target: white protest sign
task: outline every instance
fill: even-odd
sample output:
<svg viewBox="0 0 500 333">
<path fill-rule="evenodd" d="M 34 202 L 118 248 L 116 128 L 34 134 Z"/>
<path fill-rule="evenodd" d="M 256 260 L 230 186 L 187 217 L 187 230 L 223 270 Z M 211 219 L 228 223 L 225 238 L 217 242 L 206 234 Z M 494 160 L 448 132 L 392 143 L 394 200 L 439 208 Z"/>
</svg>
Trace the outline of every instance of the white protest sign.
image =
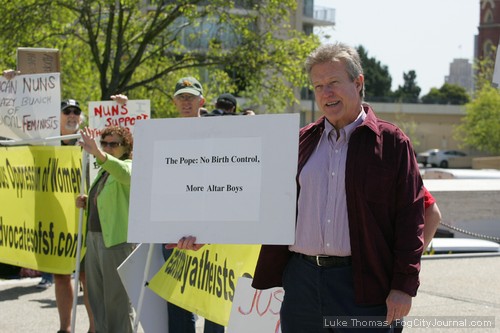
<svg viewBox="0 0 500 333">
<path fill-rule="evenodd" d="M 112 126 L 118 126 L 128 128 L 132 134 L 134 131 L 134 127 L 137 121 L 149 119 L 150 117 L 150 100 L 130 100 L 122 106 L 115 101 L 94 101 L 88 103 L 89 119 L 89 127 L 96 130 L 97 137 L 100 138 L 100 133 L 105 127 Z M 90 156 L 90 179 L 94 179 L 100 167 L 96 162 L 94 156 Z"/>
<path fill-rule="evenodd" d="M 223 138 L 156 141 L 153 147 L 153 157 L 155 161 L 152 171 L 153 180 L 164 178 L 164 182 L 152 182 L 151 194 L 153 199 L 157 204 L 152 205 L 150 215 L 152 221 L 186 221 L 191 222 L 204 220 L 209 221 L 240 221 L 259 220 L 262 171 L 262 139 L 258 137 L 248 138 Z M 199 209 L 182 210 L 182 209 L 165 210 L 161 203 L 168 202 L 177 207 L 182 207 L 188 199 L 199 203 Z M 208 209 L 226 201 L 230 206 L 220 210 Z M 186 155 L 186 152 L 200 152 L 203 154 Z"/>
<path fill-rule="evenodd" d="M 144 289 L 144 297 L 142 301 L 142 307 L 139 319 L 144 332 L 161 332 L 168 333 L 168 313 L 167 302 L 148 288 L 141 284 L 146 267 L 149 247 L 149 244 L 139 244 L 137 247 L 129 256 L 118 268 L 118 272 L 124 286 L 132 303 L 133 307 L 137 310 L 139 305 L 141 290 Z M 165 262 L 162 253 L 162 245 L 153 243 L 154 249 L 150 264 L 150 270 L 147 277 L 149 281 L 161 268 Z"/>
<path fill-rule="evenodd" d="M 134 154 L 134 170 L 132 176 L 128 242 L 175 243 L 183 236 L 194 235 L 199 243 L 238 244 L 292 244 L 294 240 L 296 187 L 295 179 L 297 167 L 299 116 L 295 114 L 263 115 L 249 117 L 223 117 L 156 119 L 138 123 L 135 129 Z"/>
<path fill-rule="evenodd" d="M 60 135 L 60 105 L 61 101 L 60 84 L 60 77 L 59 73 L 19 75 L 10 80 L 4 79 L 6 78 L 0 75 L 0 136 L 16 140 L 46 138 Z M 60 141 L 52 141 L 50 144 L 58 145 Z"/>
<path fill-rule="evenodd" d="M 281 333 L 280 316 L 281 305 L 283 300 L 284 292 L 283 288 L 274 288 L 263 290 L 256 290 L 251 285 L 252 279 L 243 277 L 238 279 L 236 290 L 232 305 L 231 313 L 227 329 L 227 333 L 252 333 L 256 332 L 263 333 Z"/>
<path fill-rule="evenodd" d="M 129 100 L 126 104 L 121 105 L 114 101 L 94 101 L 88 103 L 89 117 L 89 127 L 101 130 L 109 126 L 119 126 L 128 128 L 133 134 L 133 129 L 137 121 L 151 118 L 150 117 L 150 100 Z"/>
</svg>

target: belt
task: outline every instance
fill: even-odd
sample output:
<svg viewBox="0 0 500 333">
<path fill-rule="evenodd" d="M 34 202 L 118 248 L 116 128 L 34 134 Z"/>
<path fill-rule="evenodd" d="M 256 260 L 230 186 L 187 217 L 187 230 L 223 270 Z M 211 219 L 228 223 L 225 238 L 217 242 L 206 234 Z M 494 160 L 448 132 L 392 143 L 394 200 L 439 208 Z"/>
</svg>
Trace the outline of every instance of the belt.
<svg viewBox="0 0 500 333">
<path fill-rule="evenodd" d="M 322 255 L 315 256 L 311 256 L 303 254 L 299 254 L 299 256 L 305 260 L 314 264 L 317 266 L 326 267 L 331 267 L 350 266 L 352 261 L 350 256 L 340 257 L 342 256 L 320 256 Z"/>
</svg>

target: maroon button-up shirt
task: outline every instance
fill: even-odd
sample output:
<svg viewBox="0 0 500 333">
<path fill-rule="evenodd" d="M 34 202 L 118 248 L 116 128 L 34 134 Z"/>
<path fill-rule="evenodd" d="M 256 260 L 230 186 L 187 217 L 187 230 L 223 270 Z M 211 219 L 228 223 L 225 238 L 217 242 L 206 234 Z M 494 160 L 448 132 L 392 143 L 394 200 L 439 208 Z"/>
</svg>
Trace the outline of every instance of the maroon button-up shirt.
<svg viewBox="0 0 500 333">
<path fill-rule="evenodd" d="M 392 124 L 377 118 L 369 105 L 365 104 L 363 108 L 367 115 L 363 123 L 354 130 L 350 137 L 346 165 L 345 182 L 356 304 L 383 304 L 391 289 L 401 290 L 412 296 L 416 295 L 419 284 L 420 259 L 423 249 L 424 199 L 423 184 L 410 140 L 401 130 Z M 263 245 L 254 275 L 253 286 L 258 289 L 264 289 L 281 285 L 282 274 L 291 253 L 287 246 Z M 324 117 L 301 129 L 299 139 L 299 151 L 298 176 L 318 143 L 324 129 Z"/>
</svg>

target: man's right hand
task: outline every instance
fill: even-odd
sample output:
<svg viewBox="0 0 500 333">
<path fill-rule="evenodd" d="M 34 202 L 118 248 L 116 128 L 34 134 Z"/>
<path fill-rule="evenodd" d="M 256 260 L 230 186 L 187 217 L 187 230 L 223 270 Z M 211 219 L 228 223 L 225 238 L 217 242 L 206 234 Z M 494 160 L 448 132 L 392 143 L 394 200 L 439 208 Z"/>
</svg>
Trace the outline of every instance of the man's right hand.
<svg viewBox="0 0 500 333">
<path fill-rule="evenodd" d="M 192 236 L 185 236 L 187 237 L 182 237 L 178 242 L 177 244 L 173 243 L 166 244 L 164 248 L 169 249 L 177 248 L 183 250 L 192 250 L 196 251 L 200 249 L 200 248 L 204 246 L 204 244 L 195 244 L 196 240 L 196 237 Z"/>
</svg>

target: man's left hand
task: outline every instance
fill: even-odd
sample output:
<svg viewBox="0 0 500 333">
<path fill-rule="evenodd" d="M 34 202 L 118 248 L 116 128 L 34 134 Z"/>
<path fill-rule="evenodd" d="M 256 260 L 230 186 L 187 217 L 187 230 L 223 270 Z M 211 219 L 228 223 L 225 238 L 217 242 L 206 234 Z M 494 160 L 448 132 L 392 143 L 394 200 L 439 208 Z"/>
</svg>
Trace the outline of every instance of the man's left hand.
<svg viewBox="0 0 500 333">
<path fill-rule="evenodd" d="M 391 323 L 395 320 L 401 319 L 408 314 L 411 308 L 412 298 L 411 296 L 402 291 L 393 289 L 390 292 L 386 300 L 387 310 L 387 314 L 386 319 L 387 323 Z"/>
</svg>

